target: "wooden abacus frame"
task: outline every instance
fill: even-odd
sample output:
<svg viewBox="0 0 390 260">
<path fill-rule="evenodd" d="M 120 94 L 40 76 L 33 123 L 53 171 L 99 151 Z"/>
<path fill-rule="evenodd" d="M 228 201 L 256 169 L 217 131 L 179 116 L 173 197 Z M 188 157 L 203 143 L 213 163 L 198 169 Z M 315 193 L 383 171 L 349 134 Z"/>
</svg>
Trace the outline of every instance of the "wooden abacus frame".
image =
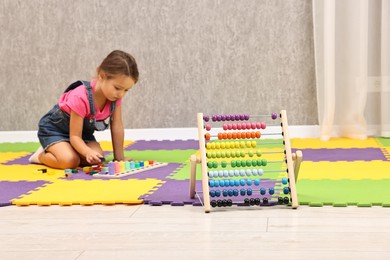
<svg viewBox="0 0 390 260">
<path fill-rule="evenodd" d="M 190 198 L 195 198 L 196 190 L 195 192 L 196 178 L 196 167 L 197 163 L 201 163 L 202 177 L 203 203 L 204 209 L 206 213 L 210 212 L 211 208 L 210 202 L 208 168 L 207 163 L 206 150 L 205 131 L 203 113 L 198 113 L 197 116 L 200 158 L 194 154 L 191 156 L 190 185 Z M 298 201 L 296 189 L 296 182 L 302 158 L 302 152 L 299 150 L 292 154 L 288 126 L 287 114 L 285 110 L 281 110 L 280 113 L 283 142 L 284 146 L 289 183 L 291 202 L 291 207 L 294 209 L 298 208 Z"/>
</svg>

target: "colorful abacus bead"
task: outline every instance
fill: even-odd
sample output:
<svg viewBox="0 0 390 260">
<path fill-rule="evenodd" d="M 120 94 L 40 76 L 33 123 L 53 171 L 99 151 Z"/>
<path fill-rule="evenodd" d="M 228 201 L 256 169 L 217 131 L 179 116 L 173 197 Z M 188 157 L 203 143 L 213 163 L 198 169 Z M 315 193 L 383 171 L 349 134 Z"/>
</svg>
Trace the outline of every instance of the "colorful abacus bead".
<svg viewBox="0 0 390 260">
<path fill-rule="evenodd" d="M 121 173 L 125 171 L 125 162 L 124 161 L 120 161 L 119 164 L 119 172 L 117 173 Z"/>
<path fill-rule="evenodd" d="M 127 161 L 125 163 L 125 171 L 129 171 L 130 169 L 130 163 L 131 162 Z"/>
<path fill-rule="evenodd" d="M 233 203 L 231 199 L 228 199 L 227 202 L 227 206 L 229 206 L 229 207 L 233 205 Z"/>
<path fill-rule="evenodd" d="M 115 174 L 115 163 L 113 162 L 109 162 L 108 165 L 108 174 L 113 175 Z"/>
<path fill-rule="evenodd" d="M 130 169 L 135 169 L 135 163 L 136 162 L 132 161 L 130 163 Z"/>
<path fill-rule="evenodd" d="M 113 173 L 118 174 L 120 171 L 120 166 L 118 161 L 115 161 L 114 164 L 114 170 L 115 172 Z"/>
</svg>

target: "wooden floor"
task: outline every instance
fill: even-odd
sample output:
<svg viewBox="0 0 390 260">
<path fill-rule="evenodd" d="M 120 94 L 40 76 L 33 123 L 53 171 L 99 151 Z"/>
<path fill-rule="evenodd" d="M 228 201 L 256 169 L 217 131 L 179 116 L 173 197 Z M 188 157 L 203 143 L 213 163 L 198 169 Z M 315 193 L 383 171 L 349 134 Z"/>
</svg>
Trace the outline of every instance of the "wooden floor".
<svg viewBox="0 0 390 260">
<path fill-rule="evenodd" d="M 348 207 L 344 208 L 328 207 L 314 207 L 302 206 L 295 210 L 288 208 L 240 208 L 234 207 L 205 214 L 202 207 L 186 206 L 182 207 L 138 205 L 134 206 L 117 205 L 113 206 L 77 206 L 63 207 L 59 206 L 41 207 L 37 206 L 21 207 L 12 206 L 0 208 L 0 260 L 17 259 L 57 259 L 92 259 L 96 260 L 133 259 L 153 260 L 168 259 L 279 259 L 390 259 L 390 208 L 375 207 L 369 208 Z"/>
</svg>

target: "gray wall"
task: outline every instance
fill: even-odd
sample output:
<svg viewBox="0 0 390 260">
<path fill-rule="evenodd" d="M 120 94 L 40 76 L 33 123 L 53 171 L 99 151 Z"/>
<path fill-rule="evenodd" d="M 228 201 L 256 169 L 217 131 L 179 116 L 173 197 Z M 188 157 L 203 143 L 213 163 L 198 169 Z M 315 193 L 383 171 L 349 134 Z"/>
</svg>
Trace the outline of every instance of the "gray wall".
<svg viewBox="0 0 390 260">
<path fill-rule="evenodd" d="M 196 112 L 212 113 L 239 113 L 260 114 L 287 109 L 290 125 L 317 125 L 317 116 L 311 4 L 311 0 L 153 0 L 74 0 L 70 1 L 50 0 L 0 0 L 0 95 L 1 99 L 0 130 L 36 130 L 39 118 L 53 106 L 66 86 L 77 79 L 91 79 L 95 74 L 96 68 L 104 57 L 113 49 L 121 49 L 132 53 L 137 60 L 140 71 L 140 81 L 126 96 L 123 105 L 125 128 L 138 128 L 196 127 Z"/>
</svg>

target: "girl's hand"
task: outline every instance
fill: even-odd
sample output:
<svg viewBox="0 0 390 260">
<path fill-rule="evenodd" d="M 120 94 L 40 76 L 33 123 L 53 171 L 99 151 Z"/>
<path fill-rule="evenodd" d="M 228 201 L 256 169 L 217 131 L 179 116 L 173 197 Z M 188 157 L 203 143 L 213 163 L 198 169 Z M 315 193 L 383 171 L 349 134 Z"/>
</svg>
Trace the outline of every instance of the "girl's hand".
<svg viewBox="0 0 390 260">
<path fill-rule="evenodd" d="M 101 163 L 101 159 L 99 158 L 104 158 L 102 157 L 104 156 L 99 153 L 91 149 L 91 150 L 88 151 L 85 157 L 86 157 L 86 161 L 90 164 L 92 165 Z"/>
</svg>

